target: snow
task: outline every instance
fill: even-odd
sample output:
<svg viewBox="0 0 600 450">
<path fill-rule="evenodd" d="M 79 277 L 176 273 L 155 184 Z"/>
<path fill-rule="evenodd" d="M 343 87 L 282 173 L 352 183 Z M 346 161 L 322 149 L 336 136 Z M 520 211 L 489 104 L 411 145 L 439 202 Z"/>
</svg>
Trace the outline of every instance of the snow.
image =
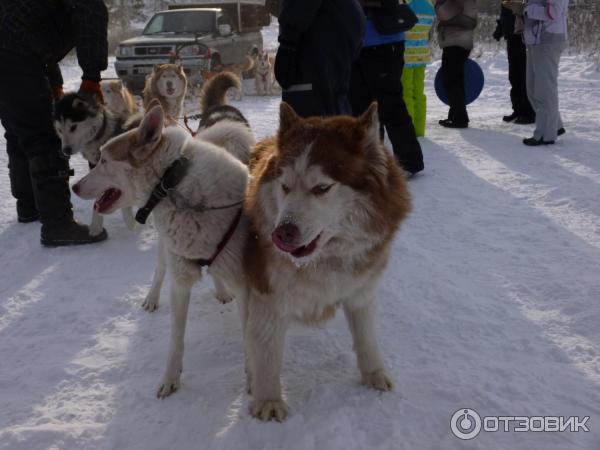
<svg viewBox="0 0 600 450">
<path fill-rule="evenodd" d="M 20 450 L 53 449 L 284 449 L 288 450 L 421 449 L 582 449 L 600 449 L 600 152 L 599 74 L 584 57 L 563 57 L 560 74 L 561 108 L 568 133 L 553 147 L 525 148 L 519 140 L 532 134 L 532 128 L 501 123 L 501 116 L 509 112 L 506 56 L 486 52 L 479 60 L 488 79 L 480 100 L 469 107 L 472 128 L 450 131 L 436 125 L 447 111 L 432 92 L 432 80 L 440 61 L 429 66 L 427 86 L 429 104 L 427 137 L 421 140 L 426 160 L 426 171 L 409 182 L 415 209 L 395 241 L 391 262 L 379 289 L 378 332 L 382 349 L 397 384 L 395 392 L 382 394 L 360 387 L 349 335 L 342 314 L 320 329 L 294 328 L 288 335 L 282 379 L 291 414 L 286 423 L 262 423 L 251 418 L 247 411 L 240 326 L 235 304 L 222 305 L 213 298 L 212 282 L 207 277 L 195 287 L 189 315 L 181 390 L 163 401 L 154 396 L 166 362 L 170 321 L 167 287 L 157 312 L 150 314 L 140 309 L 153 273 L 157 237 L 150 227 L 131 233 L 117 213 L 104 222 L 110 236 L 107 242 L 85 248 L 45 249 L 39 245 L 39 224 L 17 224 L 6 168 L 5 141 L 0 139 L 0 449 Z M 450 417 L 460 408 L 473 408 L 482 416 L 590 416 L 588 433 L 483 432 L 472 441 L 461 441 L 450 433 Z M 277 126 L 278 98 L 247 97 L 233 104 L 243 110 L 259 138 L 273 133 Z M 72 60 L 63 67 L 68 88 L 76 88 L 80 73 Z M 91 204 L 74 197 L 76 218 L 89 222 Z M 78 157 L 71 160 L 79 179 L 86 171 L 86 164 Z"/>
</svg>

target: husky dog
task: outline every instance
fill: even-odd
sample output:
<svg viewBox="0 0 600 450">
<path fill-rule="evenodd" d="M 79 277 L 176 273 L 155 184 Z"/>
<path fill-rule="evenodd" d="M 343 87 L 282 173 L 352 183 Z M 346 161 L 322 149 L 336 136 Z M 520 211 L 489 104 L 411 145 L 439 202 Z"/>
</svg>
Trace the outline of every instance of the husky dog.
<svg viewBox="0 0 600 450">
<path fill-rule="evenodd" d="M 187 87 L 187 79 L 185 74 L 181 65 L 175 64 L 158 64 L 154 66 L 152 74 L 146 79 L 146 83 L 143 92 L 143 107 L 148 110 L 148 106 L 153 99 L 157 99 L 160 103 L 165 113 L 172 118 L 176 120 L 180 117 L 183 109 L 183 104 Z"/>
<path fill-rule="evenodd" d="M 130 117 L 138 112 L 139 108 L 133 96 L 123 84 L 121 80 L 103 80 L 101 83 L 101 87 L 104 99 L 106 103 L 106 107 L 116 116 L 126 120 Z"/>
<path fill-rule="evenodd" d="M 200 107 L 202 112 L 200 116 L 200 120 L 197 132 L 210 129 L 221 122 L 236 122 L 249 126 L 248 122 L 239 109 L 227 104 L 227 93 L 229 89 L 241 87 L 241 80 L 234 74 L 230 72 L 221 72 L 213 77 L 204 84 L 200 96 Z"/>
<path fill-rule="evenodd" d="M 273 65 L 272 57 L 267 52 L 263 51 L 256 55 L 254 76 L 257 95 L 262 96 L 269 95 L 273 95 L 273 86 L 274 82 Z"/>
<path fill-rule="evenodd" d="M 207 265 L 214 280 L 218 297 L 228 294 L 221 280 L 238 284 L 241 267 L 241 251 L 246 233 L 247 225 L 241 209 L 247 184 L 248 167 L 226 148 L 215 144 L 224 141 L 224 136 L 200 134 L 194 139 L 179 126 L 164 127 L 165 117 L 161 106 L 155 106 L 147 112 L 139 128 L 116 137 L 104 146 L 99 164 L 74 186 L 74 193 L 85 199 L 96 199 L 95 207 L 102 215 L 127 206 L 148 206 L 158 185 L 168 184 L 166 174 L 185 162 L 185 170 L 178 172 L 180 178 L 168 190 L 168 197 L 159 202 L 152 211 L 154 223 L 159 235 L 159 257 L 152 286 L 144 303 L 146 309 L 153 310 L 157 304 L 163 277 L 168 267 L 172 277 L 171 289 L 172 319 L 171 343 L 166 372 L 157 393 L 158 397 L 166 397 L 178 389 L 182 365 L 184 332 L 191 287 L 201 277 L 201 267 Z M 241 141 L 247 142 L 245 160 L 254 142 L 252 131 L 242 123 L 221 122 L 221 129 L 238 148 Z M 232 286 L 234 294 L 243 290 L 239 287 Z"/>
<path fill-rule="evenodd" d="M 120 116 L 116 116 L 94 96 L 82 96 L 76 93 L 71 93 L 66 95 L 56 103 L 54 113 L 54 124 L 56 132 L 62 143 L 62 151 L 67 157 L 80 152 L 92 167 L 100 160 L 100 147 L 110 139 L 128 130 L 139 126 L 142 116 L 139 112 L 124 119 Z M 94 211 L 90 228 L 91 236 L 102 232 L 103 222 L 102 217 Z M 130 208 L 122 211 L 124 221 L 129 229 L 133 229 L 136 225 Z"/>
<path fill-rule="evenodd" d="M 213 77 L 215 72 L 219 73 L 222 72 L 230 72 L 234 74 L 239 80 L 243 80 L 243 74 L 253 69 L 254 65 L 254 59 L 249 55 L 244 56 L 244 64 L 238 64 L 237 63 L 231 64 L 219 64 L 212 68 L 213 72 L 208 74 L 207 80 Z M 238 101 L 242 99 L 244 95 L 243 88 L 243 83 L 240 82 L 239 86 L 235 86 L 235 91 L 234 99 Z"/>
<path fill-rule="evenodd" d="M 280 378 L 285 333 L 290 322 L 321 323 L 333 317 L 338 306 L 343 308 L 352 336 L 363 385 L 382 391 L 392 390 L 393 382 L 384 365 L 375 336 L 375 294 L 377 285 L 385 269 L 393 239 L 400 223 L 410 211 L 410 199 L 403 176 L 391 153 L 380 142 L 376 103 L 359 118 L 345 117 L 301 119 L 286 102 L 281 104 L 279 132 L 276 139 L 268 139 L 258 144 L 251 161 L 251 175 L 245 206 L 252 228 L 246 242 L 243 261 L 245 277 L 249 284 L 246 296 L 241 296 L 245 337 L 249 390 L 253 396 L 250 406 L 250 414 L 262 420 L 283 420 L 287 415 L 287 407 L 281 395 Z"/>
</svg>

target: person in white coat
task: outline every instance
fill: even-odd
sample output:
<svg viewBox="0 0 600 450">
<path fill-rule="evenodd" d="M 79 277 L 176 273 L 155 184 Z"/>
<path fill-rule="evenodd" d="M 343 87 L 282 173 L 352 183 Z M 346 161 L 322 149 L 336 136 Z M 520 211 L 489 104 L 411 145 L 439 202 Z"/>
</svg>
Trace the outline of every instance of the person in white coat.
<svg viewBox="0 0 600 450">
<path fill-rule="evenodd" d="M 526 73 L 528 97 L 536 113 L 535 130 L 532 137 L 523 139 L 524 144 L 530 146 L 547 145 L 554 144 L 557 137 L 565 132 L 559 110 L 558 89 L 558 72 L 560 57 L 566 45 L 567 39 L 567 20 L 569 0 L 528 0 L 524 3 L 512 1 L 506 3 L 515 13 L 523 16 L 524 20 L 523 38 L 527 48 L 527 68 Z"/>
</svg>

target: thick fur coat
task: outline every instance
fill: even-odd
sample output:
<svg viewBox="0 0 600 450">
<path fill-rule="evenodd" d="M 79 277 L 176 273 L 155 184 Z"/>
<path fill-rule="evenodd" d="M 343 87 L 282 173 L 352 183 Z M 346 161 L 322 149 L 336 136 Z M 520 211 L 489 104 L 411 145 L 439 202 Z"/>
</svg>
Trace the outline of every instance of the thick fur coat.
<svg viewBox="0 0 600 450">
<path fill-rule="evenodd" d="M 301 119 L 285 102 L 281 107 L 280 128 L 276 139 L 269 139 L 259 144 L 251 158 L 251 179 L 246 197 L 245 210 L 252 227 L 244 249 L 244 272 L 249 283 L 247 294 L 241 297 L 250 390 L 253 397 L 250 407 L 252 415 L 264 420 L 283 420 L 287 414 L 287 407 L 281 395 L 280 374 L 286 329 L 293 320 L 312 325 L 330 319 L 339 306 L 344 310 L 353 339 L 363 383 L 378 390 L 390 390 L 393 385 L 379 352 L 375 335 L 375 293 L 378 282 L 386 266 L 391 244 L 400 223 L 410 211 L 410 200 L 403 176 L 391 153 L 381 145 L 375 104 L 360 118 L 342 117 Z"/>
<path fill-rule="evenodd" d="M 168 396 L 179 388 L 183 354 L 183 341 L 191 288 L 201 275 L 201 267 L 198 261 L 214 258 L 218 245 L 231 227 L 241 209 L 247 184 L 248 169 L 242 160 L 247 161 L 250 148 L 255 142 L 252 133 L 246 125 L 237 123 L 221 124 L 220 133 L 226 133 L 229 138 L 225 147 L 215 144 L 226 140 L 217 131 L 209 129 L 193 138 L 179 126 L 164 127 L 166 117 L 158 104 L 148 112 L 139 128 L 119 136 L 104 146 L 99 164 L 75 185 L 74 190 L 83 199 L 96 199 L 96 209 L 103 214 L 108 214 L 123 206 L 143 206 L 167 169 L 176 159 L 185 156 L 189 162 L 189 167 L 184 177 L 175 189 L 177 195 L 161 201 L 152 212 L 155 226 L 159 235 L 158 261 L 151 288 L 142 307 L 152 312 L 158 307 L 160 292 L 165 274 L 168 269 L 172 277 L 171 289 L 172 325 L 171 342 L 166 371 L 157 393 L 159 397 Z M 246 220 L 242 219 L 234 228 L 235 232 L 227 244 L 210 265 L 209 272 L 213 275 L 217 298 L 224 303 L 231 300 L 230 287 L 221 280 L 228 280 L 236 283 L 240 273 L 241 250 L 247 227 Z M 240 147 L 245 141 L 245 156 Z"/>
<path fill-rule="evenodd" d="M 183 104 L 187 89 L 187 78 L 181 65 L 175 64 L 158 64 L 154 66 L 152 74 L 146 79 L 146 83 L 143 92 L 143 106 L 148 111 L 150 103 L 155 99 L 158 100 L 164 111 L 169 117 L 176 120 L 181 117 L 183 110 Z"/>
</svg>

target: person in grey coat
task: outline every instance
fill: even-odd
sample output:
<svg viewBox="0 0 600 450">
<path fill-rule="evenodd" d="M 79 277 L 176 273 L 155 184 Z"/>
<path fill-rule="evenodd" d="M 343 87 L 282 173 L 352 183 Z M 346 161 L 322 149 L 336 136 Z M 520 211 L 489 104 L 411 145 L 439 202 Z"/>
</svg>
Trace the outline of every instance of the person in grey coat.
<svg viewBox="0 0 600 450">
<path fill-rule="evenodd" d="M 513 1 L 507 3 L 514 13 L 524 17 L 524 28 L 523 37 L 527 50 L 527 90 L 529 99 L 536 113 L 535 130 L 532 137 L 523 139 L 524 144 L 530 146 L 547 145 L 554 144 L 557 137 L 565 132 L 559 110 L 558 89 L 558 69 L 561 54 L 566 45 L 567 35 L 567 17 L 569 0 L 528 0 L 525 4 Z"/>
<path fill-rule="evenodd" d="M 477 11 L 476 0 L 436 0 L 435 9 L 439 21 L 437 26 L 438 42 L 443 51 L 441 68 L 443 77 L 444 86 L 447 92 L 450 107 L 447 119 L 440 120 L 439 124 L 448 128 L 468 128 L 469 119 L 465 103 L 464 78 L 464 65 L 473 47 L 474 31 L 477 25 Z"/>
</svg>

